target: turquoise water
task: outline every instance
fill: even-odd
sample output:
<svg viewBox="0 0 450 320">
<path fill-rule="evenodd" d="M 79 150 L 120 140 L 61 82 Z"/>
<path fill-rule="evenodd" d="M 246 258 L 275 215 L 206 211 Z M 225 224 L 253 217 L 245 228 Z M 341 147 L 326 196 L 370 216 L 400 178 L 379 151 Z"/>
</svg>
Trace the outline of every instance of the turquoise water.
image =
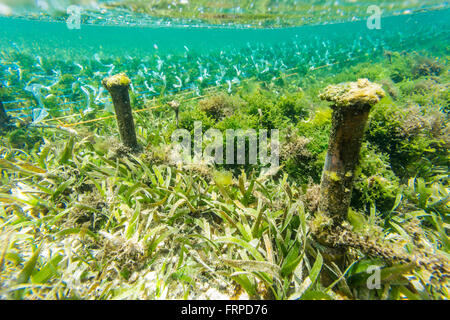
<svg viewBox="0 0 450 320">
<path fill-rule="evenodd" d="M 150 28 L 82 25 L 80 30 L 69 30 L 65 22 L 48 22 L 0 17 L 0 32 L 3 49 L 9 44 L 14 43 L 29 47 L 38 52 L 49 53 L 55 49 L 65 51 L 71 54 L 105 51 L 105 54 L 130 54 L 135 53 L 141 55 L 152 54 L 156 52 L 154 45 L 158 46 L 159 52 L 180 54 L 185 50 L 184 46 L 194 50 L 211 51 L 225 49 L 241 48 L 248 43 L 272 46 L 286 42 L 296 42 L 308 45 L 312 45 L 315 40 L 329 41 L 340 46 L 347 39 L 359 36 L 376 41 L 393 48 L 404 42 L 411 42 L 413 47 L 416 38 L 420 42 L 423 38 L 449 37 L 450 10 L 442 10 L 416 14 L 382 18 L 381 30 L 368 30 L 366 20 L 352 23 L 338 23 L 330 25 L 296 27 L 272 29 L 231 29 L 227 28 L 149 27 Z M 362 50 L 370 50 L 366 46 Z"/>
<path fill-rule="evenodd" d="M 0 82 L 10 91 L 1 98 L 7 110 L 17 117 L 32 117 L 44 110 L 45 117 L 49 118 L 81 111 L 88 112 L 104 109 L 110 100 L 100 85 L 102 77 L 113 73 L 126 72 L 135 84 L 132 89 L 135 93 L 149 98 L 166 95 L 170 95 L 189 90 L 199 96 L 206 87 L 223 86 L 229 92 L 244 79 L 269 80 L 287 72 L 309 73 L 318 68 L 379 58 L 387 50 L 395 51 L 408 50 L 438 50 L 449 44 L 450 11 L 446 9 L 381 18 L 381 29 L 368 29 L 366 20 L 352 22 L 271 29 L 203 27 L 130 27 L 83 24 L 79 30 L 69 29 L 64 21 L 47 21 L 10 17 L 0 17 Z M 61 86 L 61 76 L 72 75 L 73 79 Z M 45 100 L 50 95 L 56 96 L 56 109 L 54 97 L 51 104 Z"/>
<path fill-rule="evenodd" d="M 433 0 L 378 1 L 383 13 L 379 30 L 368 28 L 366 8 L 373 0 L 309 0 L 254 0 L 218 0 L 203 8 L 207 0 L 189 0 L 192 18 L 167 18 L 180 12 L 165 10 L 173 0 L 41 0 L 51 6 L 44 12 L 33 9 L 34 0 L 0 0 L 0 253 L 0 299 L 318 299 L 448 299 L 450 206 L 448 192 L 450 90 L 448 69 L 450 30 L 450 10 Z M 64 8 L 69 3 L 98 3 L 126 3 L 129 7 L 87 11 L 79 30 L 68 28 Z M 124 71 L 130 79 L 131 116 L 125 90 L 106 92 L 101 80 Z M 161 3 L 154 16 L 134 12 L 131 3 Z M 177 138 L 182 138 L 183 155 L 177 154 Z M 205 19 L 205 14 L 222 15 L 219 21 Z M 384 285 L 375 291 L 368 279 Z M 214 138 L 214 162 L 210 162 L 212 142 Z M 121 76 L 115 79 L 123 85 L 129 82 Z M 231 24 L 224 18 L 236 16 Z M 115 110 L 109 94 L 115 98 Z"/>
</svg>

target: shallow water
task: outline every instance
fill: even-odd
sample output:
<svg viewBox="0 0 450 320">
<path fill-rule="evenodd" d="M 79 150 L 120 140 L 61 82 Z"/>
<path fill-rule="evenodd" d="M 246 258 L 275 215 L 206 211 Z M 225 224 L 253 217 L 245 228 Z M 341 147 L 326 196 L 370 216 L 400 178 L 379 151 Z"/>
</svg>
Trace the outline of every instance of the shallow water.
<svg viewBox="0 0 450 320">
<path fill-rule="evenodd" d="M 0 253 L 0 298 L 61 299 L 341 299 L 448 299 L 449 252 L 448 153 L 450 142 L 448 117 L 450 113 L 448 64 L 450 31 L 449 4 L 436 1 L 378 1 L 383 11 L 378 30 L 369 27 L 366 10 L 371 0 L 308 1 L 267 0 L 192 0 L 177 14 L 167 0 L 38 1 L 52 6 L 43 11 L 33 7 L 33 0 L 0 0 L 0 51 Z M 79 29 L 69 29 L 64 11 L 69 3 L 158 3 L 154 18 L 131 7 L 87 10 Z M 131 108 L 124 117 L 135 122 L 123 125 L 101 80 L 123 71 L 130 77 Z M 225 151 L 226 164 L 196 155 L 210 140 L 204 128 L 226 133 L 222 150 L 214 149 L 219 161 Z M 246 144 L 237 129 L 259 132 L 258 163 L 256 141 L 248 134 L 249 156 L 246 164 Z M 366 281 L 370 269 L 384 279 L 382 291 Z M 186 137 L 187 155 L 176 154 L 175 138 Z M 329 164 L 348 164 L 332 171 Z M 340 256 L 346 247 L 352 248 L 350 255 Z M 237 148 L 228 130 L 236 132 Z M 330 227 L 335 219 L 343 228 Z M 120 84 L 128 83 L 127 78 L 117 77 Z M 370 102 L 371 114 L 364 133 Z M 344 86 L 330 86 L 342 82 L 353 82 Z M 332 106 L 327 99 L 339 98 Z M 270 130 L 270 138 L 260 138 Z M 341 94 L 350 87 L 352 94 Z M 321 210 L 323 199 L 328 209 Z"/>
<path fill-rule="evenodd" d="M 134 27 L 81 24 L 79 29 L 69 29 L 66 22 L 34 20 L 15 17 L 0 17 L 0 29 L 1 59 L 0 80 L 5 88 L 11 88 L 9 97 L 2 97 L 6 108 L 19 118 L 30 117 L 44 109 L 46 117 L 70 113 L 102 109 L 109 99 L 100 86 L 101 78 L 111 73 L 126 72 L 133 80 L 135 93 L 150 96 L 169 95 L 190 89 L 198 95 L 207 87 L 222 85 L 230 92 L 233 86 L 248 78 L 269 79 L 291 71 L 302 73 L 351 61 L 363 61 L 380 57 L 386 50 L 397 51 L 442 48 L 449 37 L 450 11 L 446 9 L 412 14 L 408 11 L 396 16 L 382 17 L 380 29 L 369 29 L 366 20 L 351 22 L 295 27 L 258 29 L 254 28 L 190 27 Z M 70 90 L 56 93 L 52 89 L 65 73 L 75 76 Z M 55 110 L 42 101 L 50 94 L 56 94 L 59 106 L 70 106 Z M 24 54 L 32 57 L 26 59 Z"/>
<path fill-rule="evenodd" d="M 104 49 L 105 53 L 126 54 L 138 50 L 143 54 L 152 54 L 156 52 L 154 45 L 158 46 L 158 52 L 171 53 L 183 53 L 185 45 L 191 49 L 209 51 L 243 47 L 248 43 L 254 44 L 259 43 L 270 46 L 289 41 L 298 41 L 306 44 L 315 38 L 338 42 L 344 38 L 351 37 L 358 35 L 370 37 L 374 40 L 388 41 L 393 37 L 397 36 L 399 41 L 415 42 L 412 38 L 419 40 L 423 37 L 433 35 L 438 37 L 444 32 L 448 37 L 450 10 L 442 10 L 412 15 L 408 14 L 383 18 L 380 30 L 368 30 L 366 20 L 350 23 L 338 23 L 330 25 L 294 27 L 271 29 L 234 29 L 215 27 L 192 28 L 186 27 L 127 27 L 82 25 L 80 30 L 69 30 L 65 22 L 50 22 L 12 18 L 0 17 L 0 32 L 3 48 L 12 43 L 28 46 L 33 46 L 33 50 L 46 50 L 61 49 L 76 52 L 91 51 L 98 52 Z M 385 45 L 393 47 L 401 44 L 392 42 Z"/>
</svg>

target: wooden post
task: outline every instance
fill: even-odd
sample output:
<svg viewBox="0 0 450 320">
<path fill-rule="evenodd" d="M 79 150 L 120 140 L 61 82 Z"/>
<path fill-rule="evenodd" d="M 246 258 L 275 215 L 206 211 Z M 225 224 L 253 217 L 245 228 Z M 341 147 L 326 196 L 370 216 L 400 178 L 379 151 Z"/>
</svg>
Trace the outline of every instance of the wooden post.
<svg viewBox="0 0 450 320">
<path fill-rule="evenodd" d="M 5 127 L 9 122 L 9 118 L 3 105 L 2 101 L 0 99 L 0 128 Z M 3 88 L 2 84 L 0 84 L 0 88 Z"/>
<path fill-rule="evenodd" d="M 102 84 L 110 94 L 112 98 L 116 115 L 116 117 L 122 142 L 125 146 L 133 150 L 138 150 L 139 148 L 137 141 L 129 94 L 130 79 L 123 73 L 107 78 L 103 79 Z"/>
<path fill-rule="evenodd" d="M 180 103 L 178 101 L 174 100 L 170 101 L 169 100 L 168 104 L 174 111 L 175 113 L 177 125 L 178 128 L 179 124 L 179 111 Z"/>
<path fill-rule="evenodd" d="M 327 156 L 322 174 L 318 213 L 328 220 L 328 225 L 332 227 L 338 227 L 346 220 L 350 203 L 354 179 L 355 171 L 359 161 L 359 155 L 365 128 L 371 107 L 377 103 L 385 94 L 383 90 L 378 84 L 374 84 L 365 79 L 361 79 L 356 82 L 346 83 L 334 86 L 328 86 L 318 97 L 322 99 L 333 102 L 332 126 Z"/>
</svg>

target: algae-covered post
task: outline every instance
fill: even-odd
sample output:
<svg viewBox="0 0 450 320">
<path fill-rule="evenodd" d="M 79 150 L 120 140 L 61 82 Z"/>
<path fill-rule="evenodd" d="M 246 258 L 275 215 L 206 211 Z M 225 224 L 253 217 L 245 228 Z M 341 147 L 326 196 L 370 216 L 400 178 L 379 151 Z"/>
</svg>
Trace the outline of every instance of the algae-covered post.
<svg viewBox="0 0 450 320">
<path fill-rule="evenodd" d="M 0 96 L 0 128 L 7 125 L 9 121 L 9 118 L 4 107 Z M 0 88 L 4 88 L 3 87 L 0 83 Z"/>
<path fill-rule="evenodd" d="M 322 99 L 333 102 L 332 126 L 329 145 L 321 180 L 318 214 L 329 220 L 329 225 L 334 227 L 339 226 L 346 219 L 350 203 L 355 171 L 359 160 L 359 155 L 365 128 L 371 107 L 377 103 L 385 94 L 382 88 L 377 84 L 372 83 L 366 79 L 360 79 L 356 82 L 328 86 L 318 97 Z"/>
<path fill-rule="evenodd" d="M 4 108 L 2 101 L 0 99 L 0 128 L 5 126 L 7 125 L 9 121 L 9 117 L 8 117 L 5 109 Z"/>
<path fill-rule="evenodd" d="M 131 82 L 129 78 L 123 73 L 103 79 L 102 84 L 108 91 L 112 98 L 122 143 L 127 147 L 133 150 L 138 150 L 139 148 L 137 141 L 129 94 L 129 89 Z"/>
<path fill-rule="evenodd" d="M 170 101 L 169 100 L 168 104 L 174 111 L 175 113 L 177 125 L 178 128 L 179 124 L 179 111 L 180 103 L 178 101 L 174 100 Z"/>
</svg>

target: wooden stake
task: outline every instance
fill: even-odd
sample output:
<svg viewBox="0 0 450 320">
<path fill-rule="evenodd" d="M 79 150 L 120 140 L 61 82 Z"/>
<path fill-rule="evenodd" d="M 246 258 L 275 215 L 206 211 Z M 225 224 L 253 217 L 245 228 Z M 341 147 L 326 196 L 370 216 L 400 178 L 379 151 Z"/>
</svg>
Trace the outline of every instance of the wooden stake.
<svg viewBox="0 0 450 320">
<path fill-rule="evenodd" d="M 346 83 L 340 85 L 327 87 L 319 96 L 321 99 L 333 102 L 332 126 L 327 155 L 322 175 L 318 213 L 327 219 L 329 225 L 333 227 L 340 226 L 347 217 L 353 186 L 355 171 L 359 161 L 359 155 L 365 128 L 371 107 L 377 103 L 385 94 L 383 90 L 378 84 L 374 84 L 365 79 L 361 79 L 356 82 Z"/>
<path fill-rule="evenodd" d="M 5 127 L 9 122 L 9 118 L 3 105 L 2 101 L 0 99 L 0 128 L 3 127 Z M 2 84 L 0 84 L 0 88 L 3 88 Z"/>
<path fill-rule="evenodd" d="M 110 94 L 112 98 L 115 110 L 117 121 L 122 142 L 125 146 L 133 150 L 138 150 L 139 148 L 137 141 L 129 94 L 130 79 L 123 73 L 107 78 L 103 79 L 102 84 Z"/>
</svg>

